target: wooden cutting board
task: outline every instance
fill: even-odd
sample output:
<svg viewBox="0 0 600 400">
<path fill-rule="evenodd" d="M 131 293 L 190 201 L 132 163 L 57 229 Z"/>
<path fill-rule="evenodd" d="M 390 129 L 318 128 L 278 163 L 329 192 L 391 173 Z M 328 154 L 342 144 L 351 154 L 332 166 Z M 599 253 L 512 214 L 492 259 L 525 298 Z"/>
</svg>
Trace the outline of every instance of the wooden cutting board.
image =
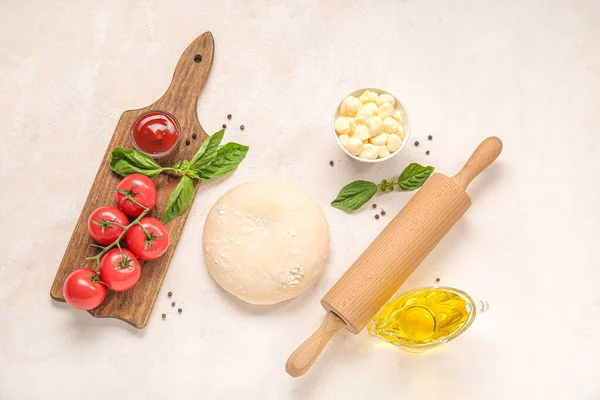
<svg viewBox="0 0 600 400">
<path fill-rule="evenodd" d="M 125 111 L 120 118 L 102 161 L 51 287 L 50 294 L 54 300 L 65 301 L 63 294 L 63 282 L 73 270 L 84 267 L 95 268 L 95 263 L 85 258 L 97 254 L 98 250 L 92 246 L 93 242 L 87 228 L 87 218 L 98 207 L 106 205 L 115 205 L 114 192 L 122 177 L 112 172 L 109 165 L 110 155 L 115 147 L 133 148 L 130 138 L 130 131 L 137 118 L 148 111 L 157 110 L 168 112 L 176 118 L 180 124 L 181 144 L 167 157 L 157 161 L 162 165 L 173 165 L 177 160 L 191 159 L 207 135 L 202 128 L 197 118 L 196 105 L 199 95 L 209 75 L 214 55 L 214 40 L 211 32 L 205 32 L 193 41 L 182 55 L 176 67 L 171 84 L 163 96 L 150 106 L 141 109 Z M 166 252 L 158 260 L 142 262 L 142 276 L 137 285 L 131 290 L 119 293 L 108 290 L 105 301 L 98 307 L 88 312 L 95 317 L 107 317 L 118 318 L 140 329 L 146 326 L 170 263 L 189 212 L 190 206 L 184 214 L 166 224 L 170 237 L 170 243 Z M 156 206 L 149 215 L 161 220 L 169 193 L 177 186 L 179 178 L 169 175 L 161 174 L 153 179 L 158 191 L 158 200 Z M 190 139 L 190 146 L 185 146 L 186 139 Z M 192 139 L 193 132 L 197 135 L 197 139 Z M 199 180 L 194 183 L 197 189 Z"/>
</svg>

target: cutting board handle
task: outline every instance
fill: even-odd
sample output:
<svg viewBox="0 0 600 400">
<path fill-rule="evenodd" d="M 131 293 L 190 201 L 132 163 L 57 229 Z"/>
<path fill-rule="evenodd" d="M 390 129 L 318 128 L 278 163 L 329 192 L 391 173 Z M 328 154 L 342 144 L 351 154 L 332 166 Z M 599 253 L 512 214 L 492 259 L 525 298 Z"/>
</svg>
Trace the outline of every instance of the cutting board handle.
<svg viewBox="0 0 600 400">
<path fill-rule="evenodd" d="M 298 377 L 306 373 L 314 363 L 326 345 L 333 336 L 345 327 L 345 323 L 341 319 L 331 312 L 327 312 L 324 321 L 317 331 L 296 349 L 288 359 L 286 363 L 286 370 L 289 375 L 293 377 Z"/>
<path fill-rule="evenodd" d="M 503 147 L 502 141 L 497 137 L 488 137 L 477 147 L 461 170 L 451 179 L 465 190 L 473 179 L 492 164 L 497 159 L 501 152 Z"/>
<path fill-rule="evenodd" d="M 170 86 L 163 96 L 153 104 L 153 108 L 169 111 L 174 111 L 167 109 L 174 104 L 177 104 L 179 114 L 183 114 L 192 113 L 195 117 L 196 113 L 196 107 L 199 96 L 207 80 L 211 68 L 214 51 L 214 39 L 211 32 L 206 32 L 194 39 L 182 54 L 176 66 Z"/>
</svg>

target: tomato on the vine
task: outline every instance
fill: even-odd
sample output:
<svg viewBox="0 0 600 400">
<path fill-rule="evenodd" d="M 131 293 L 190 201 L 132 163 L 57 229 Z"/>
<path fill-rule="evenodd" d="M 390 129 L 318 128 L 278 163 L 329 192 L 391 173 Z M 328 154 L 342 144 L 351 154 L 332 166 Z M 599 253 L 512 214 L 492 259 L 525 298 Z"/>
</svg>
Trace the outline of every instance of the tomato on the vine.
<svg viewBox="0 0 600 400">
<path fill-rule="evenodd" d="M 130 216 L 136 217 L 142 214 L 143 208 L 136 204 L 135 202 L 139 203 L 143 206 L 148 208 L 148 211 L 152 210 L 156 204 L 157 200 L 157 192 L 156 187 L 152 180 L 146 176 L 141 174 L 131 174 L 123 179 L 119 184 L 115 193 L 115 200 L 119 208 L 126 214 Z"/>
<path fill-rule="evenodd" d="M 93 239 L 97 242 L 103 245 L 108 245 L 114 242 L 123 231 L 123 226 L 125 226 L 129 223 L 126 215 L 116 207 L 112 206 L 104 206 L 96 209 L 88 218 L 88 229 Z"/>
<path fill-rule="evenodd" d="M 116 292 L 126 291 L 134 287 L 141 277 L 141 265 L 139 261 L 133 253 L 126 249 L 121 249 L 115 248 L 107 252 L 102 258 L 100 264 L 100 270 L 101 280 L 111 289 Z"/>
<path fill-rule="evenodd" d="M 74 308 L 81 310 L 89 310 L 97 307 L 103 302 L 106 295 L 106 287 L 100 283 L 98 274 L 94 270 L 87 268 L 82 268 L 74 271 L 68 276 L 64 283 L 63 290 L 64 297 L 68 304 Z"/>
<path fill-rule="evenodd" d="M 145 217 L 140 220 L 140 223 L 133 226 L 126 233 L 126 240 L 128 248 L 139 258 L 143 260 L 153 260 L 159 258 L 167 249 L 169 242 L 169 237 L 168 232 L 164 225 L 159 221 L 153 218 Z"/>
</svg>

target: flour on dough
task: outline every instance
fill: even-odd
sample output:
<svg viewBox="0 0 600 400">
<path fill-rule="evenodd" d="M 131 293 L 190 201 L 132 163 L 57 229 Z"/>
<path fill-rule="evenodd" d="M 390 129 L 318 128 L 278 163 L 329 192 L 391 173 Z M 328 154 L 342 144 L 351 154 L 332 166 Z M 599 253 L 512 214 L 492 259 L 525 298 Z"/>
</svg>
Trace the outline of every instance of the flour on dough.
<svg viewBox="0 0 600 400">
<path fill-rule="evenodd" d="M 253 181 L 235 187 L 224 194 L 210 210 L 205 225 L 203 239 L 204 257 L 210 273 L 217 283 L 227 291 L 248 303 L 263 305 L 273 304 L 296 297 L 317 281 L 327 260 L 329 245 L 329 228 L 323 211 L 313 198 L 291 183 L 284 181 Z"/>
</svg>

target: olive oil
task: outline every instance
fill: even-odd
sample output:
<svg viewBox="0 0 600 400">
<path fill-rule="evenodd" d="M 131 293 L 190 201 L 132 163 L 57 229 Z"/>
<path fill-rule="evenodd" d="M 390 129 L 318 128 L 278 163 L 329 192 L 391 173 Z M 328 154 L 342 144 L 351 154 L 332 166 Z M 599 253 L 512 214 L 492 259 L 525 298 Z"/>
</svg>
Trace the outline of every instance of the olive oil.
<svg viewBox="0 0 600 400">
<path fill-rule="evenodd" d="M 393 344 L 414 349 L 425 348 L 446 342 L 468 327 L 475 316 L 475 305 L 472 299 L 465 293 L 456 289 L 441 287 L 431 287 L 418 289 L 404 293 L 386 304 L 378 313 L 368 327 L 368 331 L 371 335 L 379 337 Z"/>
</svg>

